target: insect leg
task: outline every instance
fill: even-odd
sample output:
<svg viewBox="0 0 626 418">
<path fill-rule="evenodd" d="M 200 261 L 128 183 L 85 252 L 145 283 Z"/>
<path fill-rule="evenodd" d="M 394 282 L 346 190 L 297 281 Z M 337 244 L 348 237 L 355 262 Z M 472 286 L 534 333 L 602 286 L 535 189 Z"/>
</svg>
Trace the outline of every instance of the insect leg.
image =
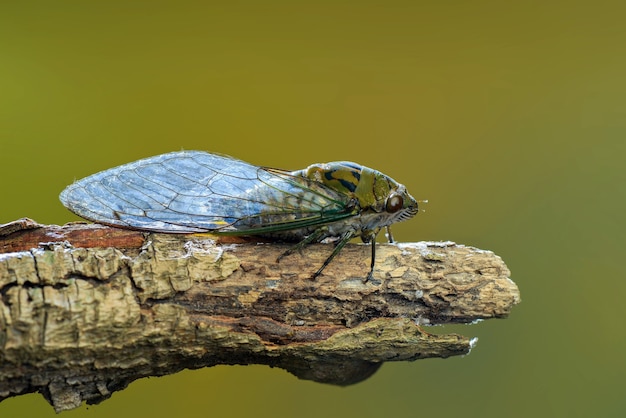
<svg viewBox="0 0 626 418">
<path fill-rule="evenodd" d="M 376 252 L 376 238 L 378 231 L 375 231 L 370 234 L 365 242 L 369 242 L 371 245 L 371 259 L 370 270 L 368 274 L 363 282 L 365 283 L 369 281 L 373 278 L 373 273 L 375 268 Z M 390 236 L 391 237 L 391 233 L 388 226 L 386 234 L 389 240 Z M 391 238 L 389 242 L 393 242 Z"/>
<path fill-rule="evenodd" d="M 371 263 L 370 270 L 366 278 L 363 282 L 365 283 L 371 280 L 372 279 L 375 266 L 376 250 L 376 240 L 375 238 L 371 240 Z"/>
<path fill-rule="evenodd" d="M 393 243 L 395 242 L 391 232 L 390 226 L 386 226 L 386 233 L 385 235 L 388 240 L 389 243 Z"/>
<path fill-rule="evenodd" d="M 280 255 L 278 256 L 277 261 L 278 262 L 284 257 L 289 255 L 295 252 L 295 251 L 299 251 L 306 246 L 314 242 L 318 242 L 321 238 L 325 236 L 327 232 L 327 227 L 320 227 L 314 231 L 304 239 L 288 249 Z"/>
<path fill-rule="evenodd" d="M 354 234 L 351 230 L 342 235 L 340 239 L 337 243 L 333 251 L 329 257 L 325 261 L 319 269 L 315 272 L 311 278 L 314 279 L 318 277 L 322 272 L 353 236 Z"/>
</svg>

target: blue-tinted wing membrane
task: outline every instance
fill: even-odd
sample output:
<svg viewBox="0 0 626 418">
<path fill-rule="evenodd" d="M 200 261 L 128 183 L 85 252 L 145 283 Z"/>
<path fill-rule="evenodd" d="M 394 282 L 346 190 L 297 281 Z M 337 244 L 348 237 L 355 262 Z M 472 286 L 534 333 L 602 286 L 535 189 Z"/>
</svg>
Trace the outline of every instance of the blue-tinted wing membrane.
<svg viewBox="0 0 626 418">
<path fill-rule="evenodd" d="M 301 176 L 294 173 L 276 169 L 258 168 L 258 183 L 254 190 L 248 190 L 245 196 L 251 205 L 258 208 L 255 212 L 236 221 L 233 226 L 240 230 L 245 230 L 249 234 L 262 234 L 290 230 L 323 224 L 347 218 L 355 215 L 354 209 L 348 207 L 349 197 L 338 193 L 322 184 Z"/>
<path fill-rule="evenodd" d="M 197 181 L 180 174 L 175 168 L 179 166 L 184 174 L 184 162 L 192 160 L 193 155 L 202 153 L 192 151 L 167 154 L 149 158 L 101 172 L 78 181 L 66 188 L 61 194 L 60 198 L 64 205 L 80 216 L 98 222 L 118 226 L 158 231 L 179 232 L 202 232 L 214 226 L 216 221 L 222 221 L 217 216 L 211 216 L 203 220 L 204 226 L 193 226 L 197 220 L 185 212 L 173 213 L 169 207 L 183 190 L 200 197 L 211 198 L 210 193 L 206 193 L 205 187 L 200 187 Z M 216 172 L 196 165 L 196 179 L 209 179 Z M 163 212 L 167 215 L 160 217 L 154 217 L 150 214 Z M 219 159 L 230 161 L 229 157 L 213 156 Z"/>
<path fill-rule="evenodd" d="M 208 167 L 217 173 L 202 185 L 201 198 L 194 188 L 182 191 L 172 200 L 165 210 L 147 212 L 148 217 L 164 220 L 182 226 L 207 229 L 219 233 L 239 235 L 253 235 L 300 228 L 329 222 L 355 215 L 346 211 L 347 197 L 339 194 L 321 184 L 288 172 L 275 170 L 271 171 L 234 160 L 232 164 L 226 164 L 218 168 Z M 214 163 L 214 155 L 208 154 L 205 162 Z M 191 169 L 187 175 L 193 175 L 197 172 Z M 196 159 L 200 158 L 204 159 L 205 155 L 195 155 Z"/>
<path fill-rule="evenodd" d="M 98 222 L 117 226 L 156 231 L 187 233 L 210 231 L 233 234 L 254 234 L 291 229 L 324 223 L 352 216 L 346 209 L 347 197 L 338 194 L 319 183 L 281 171 L 263 169 L 229 157 L 195 151 L 183 151 L 149 158 L 98 173 L 74 183 L 64 190 L 60 197 L 65 206 L 80 216 Z"/>
<path fill-rule="evenodd" d="M 63 191 L 60 197 L 65 206 L 80 216 L 94 221 L 117 226 L 169 232 L 199 232 L 223 228 L 237 220 L 229 214 L 224 205 L 216 205 L 225 209 L 215 212 L 216 204 L 225 196 L 216 195 L 209 186 L 213 184 L 218 185 L 226 178 L 226 187 L 223 183 L 219 188 L 230 198 L 258 180 L 256 175 L 257 167 L 228 157 L 193 151 L 187 151 L 162 155 L 142 160 L 105 171 L 78 181 Z M 226 170 L 232 170 L 238 178 L 232 182 Z M 237 184 L 243 182 L 248 185 Z"/>
</svg>

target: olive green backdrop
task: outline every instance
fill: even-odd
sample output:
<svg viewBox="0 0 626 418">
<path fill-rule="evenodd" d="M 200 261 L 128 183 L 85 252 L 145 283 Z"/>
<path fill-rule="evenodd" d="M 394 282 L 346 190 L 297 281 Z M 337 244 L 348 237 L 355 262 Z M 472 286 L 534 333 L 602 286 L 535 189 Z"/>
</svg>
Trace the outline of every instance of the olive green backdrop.
<svg viewBox="0 0 626 418">
<path fill-rule="evenodd" d="M 528 417 L 621 417 L 626 415 L 624 380 L 626 370 L 624 220 L 626 193 L 626 7 L 623 2 L 379 1 L 267 1 L 191 2 L 117 1 L 95 2 L 2 2 L 0 6 L 0 223 L 28 215 L 40 222 L 61 224 L 78 219 L 59 204 L 58 193 L 74 179 L 139 158 L 182 149 L 199 149 L 229 154 L 256 164 L 297 169 L 312 163 L 348 159 L 377 169 L 404 183 L 416 198 L 430 200 L 425 212 L 394 229 L 399 241 L 448 240 L 495 251 L 508 263 L 523 299 L 508 318 L 467 326 L 435 328 L 433 332 L 454 331 L 480 338 L 476 349 L 464 358 L 386 364 L 370 380 L 344 389 L 298 380 L 284 371 L 262 367 L 218 367 L 137 381 L 104 403 L 64 413 L 65 417 L 152 417 L 156 416 L 215 417 L 398 417 L 403 416 Z M 56 416 L 40 395 L 32 394 L 0 402 L 0 417 Z"/>
</svg>

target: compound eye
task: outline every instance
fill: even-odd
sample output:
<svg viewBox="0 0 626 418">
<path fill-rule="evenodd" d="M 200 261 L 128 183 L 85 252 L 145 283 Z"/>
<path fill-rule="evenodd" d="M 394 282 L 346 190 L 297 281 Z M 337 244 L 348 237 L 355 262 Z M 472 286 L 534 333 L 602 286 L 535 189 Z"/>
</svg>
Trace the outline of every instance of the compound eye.
<svg viewBox="0 0 626 418">
<path fill-rule="evenodd" d="M 394 192 L 389 195 L 386 201 L 385 208 L 386 212 L 390 213 L 394 213 L 402 209 L 403 205 L 403 200 L 402 196 Z"/>
</svg>

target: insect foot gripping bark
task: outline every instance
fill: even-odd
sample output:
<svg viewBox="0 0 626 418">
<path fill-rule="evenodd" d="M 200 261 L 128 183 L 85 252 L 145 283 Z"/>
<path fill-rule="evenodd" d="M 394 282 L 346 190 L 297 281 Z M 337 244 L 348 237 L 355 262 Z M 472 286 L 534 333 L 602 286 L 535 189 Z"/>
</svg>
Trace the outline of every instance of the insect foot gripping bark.
<svg viewBox="0 0 626 418">
<path fill-rule="evenodd" d="M 147 158 L 98 173 L 80 180 L 67 187 L 60 195 L 60 200 L 71 211 L 88 220 L 116 227 L 167 233 L 195 233 L 208 232 L 219 235 L 242 236 L 255 236 L 297 242 L 284 256 L 315 242 L 334 240 L 336 247 L 312 277 L 318 277 L 351 238 L 360 237 L 364 243 L 371 243 L 371 262 L 366 281 L 372 277 L 375 265 L 375 237 L 385 227 L 387 236 L 391 243 L 390 225 L 413 217 L 418 211 L 418 203 L 407 191 L 404 185 L 377 171 L 351 162 L 335 162 L 312 165 L 302 170 L 292 171 L 255 166 L 231 157 L 199 151 L 181 151 Z"/>
</svg>

